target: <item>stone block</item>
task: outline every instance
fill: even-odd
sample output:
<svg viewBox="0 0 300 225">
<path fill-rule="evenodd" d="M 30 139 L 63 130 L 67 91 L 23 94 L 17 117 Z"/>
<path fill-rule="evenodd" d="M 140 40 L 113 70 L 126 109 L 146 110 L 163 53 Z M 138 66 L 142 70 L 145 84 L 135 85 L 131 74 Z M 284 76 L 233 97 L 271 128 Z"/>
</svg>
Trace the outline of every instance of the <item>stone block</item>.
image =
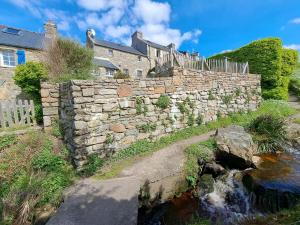
<svg viewBox="0 0 300 225">
<path fill-rule="evenodd" d="M 124 125 L 119 123 L 115 124 L 111 124 L 110 126 L 110 130 L 115 132 L 118 133 L 122 133 L 126 131 L 126 129 Z"/>
<path fill-rule="evenodd" d="M 159 86 L 161 87 L 154 87 L 154 93 L 157 94 L 162 94 L 166 92 L 166 90 L 164 86 Z"/>
<path fill-rule="evenodd" d="M 119 97 L 128 97 L 132 96 L 133 92 L 132 94 L 132 89 L 130 85 L 127 85 L 123 84 L 119 86 L 117 90 L 117 93 Z"/>
<path fill-rule="evenodd" d="M 82 95 L 85 97 L 93 96 L 94 94 L 94 88 L 84 88 L 86 89 L 82 89 Z"/>
<path fill-rule="evenodd" d="M 116 103 L 107 103 L 103 105 L 103 111 L 106 112 L 110 112 L 116 110 L 118 108 L 118 104 Z"/>
<path fill-rule="evenodd" d="M 49 90 L 47 89 L 41 89 L 41 97 L 43 98 L 47 98 L 49 95 Z"/>
<path fill-rule="evenodd" d="M 74 128 L 77 130 L 85 129 L 87 127 L 87 123 L 83 121 L 75 121 L 74 124 Z"/>
<path fill-rule="evenodd" d="M 54 115 L 58 115 L 58 108 L 56 107 L 46 107 L 48 108 L 43 108 L 43 115 L 46 116 Z"/>
</svg>

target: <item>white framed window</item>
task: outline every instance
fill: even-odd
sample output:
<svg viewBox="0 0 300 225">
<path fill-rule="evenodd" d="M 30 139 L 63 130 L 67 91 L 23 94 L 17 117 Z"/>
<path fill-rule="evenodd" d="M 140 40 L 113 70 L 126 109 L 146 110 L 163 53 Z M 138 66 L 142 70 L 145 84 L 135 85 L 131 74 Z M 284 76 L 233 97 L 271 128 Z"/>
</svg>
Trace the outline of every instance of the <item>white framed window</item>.
<svg viewBox="0 0 300 225">
<path fill-rule="evenodd" d="M 108 54 L 111 58 L 113 55 L 113 50 L 112 49 L 108 49 Z"/>
<path fill-rule="evenodd" d="M 94 67 L 92 71 L 92 73 L 93 75 L 98 77 L 99 76 L 101 75 L 101 71 L 100 67 Z"/>
<path fill-rule="evenodd" d="M 142 61 L 142 57 L 140 56 L 138 56 L 138 61 L 141 62 Z"/>
<path fill-rule="evenodd" d="M 16 65 L 16 52 L 14 50 L 8 49 L 0 49 L 0 65 L 4 67 L 15 67 Z"/>
<path fill-rule="evenodd" d="M 115 72 L 115 70 L 114 69 L 106 68 L 106 76 L 111 77 L 113 77 Z"/>
<path fill-rule="evenodd" d="M 142 77 L 143 73 L 143 70 L 139 69 L 137 69 L 136 72 L 136 76 L 138 77 Z"/>
</svg>

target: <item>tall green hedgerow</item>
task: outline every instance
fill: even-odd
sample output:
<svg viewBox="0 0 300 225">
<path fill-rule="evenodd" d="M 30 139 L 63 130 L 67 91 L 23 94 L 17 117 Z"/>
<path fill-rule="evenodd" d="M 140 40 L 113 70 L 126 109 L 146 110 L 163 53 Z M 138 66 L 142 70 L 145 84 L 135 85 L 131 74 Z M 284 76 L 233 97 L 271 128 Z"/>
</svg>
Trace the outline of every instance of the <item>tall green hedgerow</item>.
<svg viewBox="0 0 300 225">
<path fill-rule="evenodd" d="M 262 94 L 265 99 L 281 99 L 285 100 L 288 96 L 288 89 L 289 79 L 293 71 L 298 60 L 298 52 L 294 50 L 284 49 L 282 43 L 281 39 L 277 38 L 267 38 L 265 39 L 257 40 L 243 47 L 234 51 L 224 53 L 213 56 L 210 58 L 221 58 L 228 57 L 230 61 L 243 62 L 249 62 L 250 73 L 257 74 L 261 75 Z"/>
<path fill-rule="evenodd" d="M 37 62 L 27 62 L 27 63 L 19 65 L 16 67 L 14 79 L 16 85 L 17 85 L 21 88 L 23 92 L 29 96 L 29 98 L 33 99 L 33 100 L 35 104 L 35 109 L 36 119 L 38 123 L 42 122 L 42 111 L 41 100 L 40 91 L 41 87 L 40 84 L 40 80 L 45 79 L 47 76 L 48 72 L 44 64 Z"/>
</svg>

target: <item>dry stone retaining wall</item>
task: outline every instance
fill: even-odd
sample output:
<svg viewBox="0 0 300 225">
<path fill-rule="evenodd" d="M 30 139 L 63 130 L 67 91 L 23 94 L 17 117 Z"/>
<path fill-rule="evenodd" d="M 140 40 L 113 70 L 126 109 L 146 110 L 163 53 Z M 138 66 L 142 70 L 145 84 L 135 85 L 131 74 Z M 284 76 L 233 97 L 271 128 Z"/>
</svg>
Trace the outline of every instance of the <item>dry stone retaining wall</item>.
<svg viewBox="0 0 300 225">
<path fill-rule="evenodd" d="M 60 120 L 64 128 L 66 141 L 78 167 L 82 166 L 86 161 L 86 155 L 93 153 L 97 153 L 104 157 L 110 156 L 119 150 L 128 146 L 136 141 L 144 139 L 156 139 L 164 135 L 191 125 L 196 125 L 197 118 L 203 118 L 204 122 L 215 120 L 218 116 L 227 115 L 234 112 L 253 110 L 257 108 L 261 100 L 260 75 L 249 75 L 209 72 L 189 71 L 178 69 L 173 69 L 171 77 L 151 78 L 146 78 L 138 80 L 127 80 L 103 79 L 91 81 L 70 81 L 69 83 L 60 85 L 59 92 L 59 108 Z M 54 110 L 54 105 L 44 101 L 53 99 L 48 97 L 43 97 L 44 112 L 49 111 L 45 116 L 49 122 L 54 115 L 50 115 Z M 168 95 L 172 104 L 166 109 L 161 109 L 156 103 L 161 95 Z M 44 91 L 51 96 L 52 91 Z M 47 87 L 42 84 L 42 88 Z"/>
</svg>

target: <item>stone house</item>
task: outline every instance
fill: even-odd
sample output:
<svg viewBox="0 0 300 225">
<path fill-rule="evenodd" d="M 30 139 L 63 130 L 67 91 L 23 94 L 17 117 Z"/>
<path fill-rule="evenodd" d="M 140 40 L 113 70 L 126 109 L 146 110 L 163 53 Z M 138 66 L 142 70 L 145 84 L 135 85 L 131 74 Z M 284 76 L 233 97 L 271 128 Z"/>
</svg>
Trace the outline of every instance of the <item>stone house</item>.
<svg viewBox="0 0 300 225">
<path fill-rule="evenodd" d="M 93 49 L 94 53 L 94 63 L 95 67 L 93 73 L 96 76 L 105 76 L 112 77 L 118 70 L 135 78 L 146 77 L 148 73 L 151 69 L 155 67 L 155 61 L 157 58 L 161 58 L 165 55 L 170 53 L 173 48 L 175 51 L 175 45 L 173 44 L 166 46 L 161 45 L 144 39 L 142 32 L 136 31 L 132 36 L 132 46 L 127 46 L 103 40 L 99 40 L 95 38 L 95 32 L 90 29 L 87 32 L 87 46 Z"/>
<path fill-rule="evenodd" d="M 20 88 L 14 84 L 13 78 L 15 69 L 18 64 L 23 64 L 28 61 L 39 61 L 43 60 L 44 55 L 44 51 L 48 42 L 52 39 L 56 37 L 57 33 L 56 25 L 53 22 L 49 21 L 44 24 L 44 33 L 35 32 L 22 29 L 18 28 L 11 27 L 4 25 L 0 25 L 0 100 L 9 100 L 18 98 L 22 98 Z"/>
</svg>

